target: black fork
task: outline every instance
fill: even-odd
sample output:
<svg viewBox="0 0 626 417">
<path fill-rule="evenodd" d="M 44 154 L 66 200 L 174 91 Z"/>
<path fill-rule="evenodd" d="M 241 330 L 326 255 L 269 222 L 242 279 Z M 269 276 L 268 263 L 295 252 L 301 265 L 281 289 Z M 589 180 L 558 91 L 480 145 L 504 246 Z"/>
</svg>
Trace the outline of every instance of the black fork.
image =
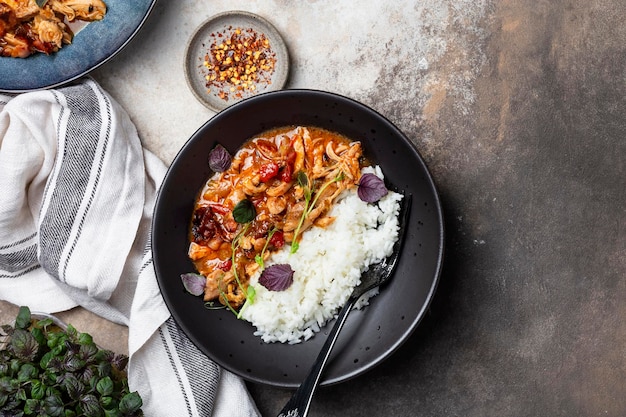
<svg viewBox="0 0 626 417">
<path fill-rule="evenodd" d="M 380 263 L 371 266 L 361 277 L 361 282 L 355 289 L 337 316 L 336 321 L 319 353 L 317 358 L 305 380 L 301 384 L 281 411 L 277 417 L 305 417 L 308 413 L 313 396 L 329 358 L 331 351 L 350 312 L 361 296 L 370 290 L 387 282 L 393 274 L 399 258 L 410 213 L 412 195 L 402 198 L 399 219 L 399 235 L 392 254 Z"/>
</svg>

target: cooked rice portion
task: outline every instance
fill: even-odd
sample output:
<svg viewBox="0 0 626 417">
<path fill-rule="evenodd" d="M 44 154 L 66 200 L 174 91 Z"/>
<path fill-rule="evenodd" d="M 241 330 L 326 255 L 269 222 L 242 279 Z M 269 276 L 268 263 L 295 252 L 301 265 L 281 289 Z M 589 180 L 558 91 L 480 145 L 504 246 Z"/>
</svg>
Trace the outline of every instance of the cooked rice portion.
<svg viewBox="0 0 626 417">
<path fill-rule="evenodd" d="M 266 265 L 289 263 L 295 272 L 293 285 L 285 291 L 270 291 L 258 283 L 260 272 L 250 277 L 256 291 L 255 301 L 243 308 L 242 317 L 256 327 L 256 334 L 266 342 L 298 343 L 312 337 L 329 319 L 333 318 L 348 299 L 354 287 L 360 283 L 361 273 L 371 265 L 381 261 L 392 253 L 394 244 L 398 237 L 398 217 L 402 195 L 390 192 L 375 204 L 369 204 L 360 200 L 355 189 L 344 191 L 329 215 L 336 216 L 335 222 L 325 228 L 314 227 L 303 234 L 299 249 L 296 253 L 291 253 L 288 245 L 276 253 L 266 262 Z M 382 178 L 381 168 L 363 168 L 363 173 L 372 172 Z M 364 296 L 357 307 L 367 304 L 367 299 L 378 292 L 373 290 Z"/>
</svg>

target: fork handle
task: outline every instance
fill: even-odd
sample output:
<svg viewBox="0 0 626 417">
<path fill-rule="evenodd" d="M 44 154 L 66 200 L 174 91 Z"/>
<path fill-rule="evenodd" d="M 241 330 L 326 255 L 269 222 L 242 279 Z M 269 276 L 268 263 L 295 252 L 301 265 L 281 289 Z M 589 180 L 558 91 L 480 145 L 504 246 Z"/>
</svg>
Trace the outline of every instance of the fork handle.
<svg viewBox="0 0 626 417">
<path fill-rule="evenodd" d="M 331 351 L 337 340 L 340 332 L 350 312 L 358 299 L 358 297 L 351 296 L 348 301 L 339 312 L 336 321 L 320 351 L 316 360 L 309 372 L 307 376 L 278 415 L 278 417 L 305 417 L 308 413 L 314 393 L 318 385 L 323 372 L 330 356 Z"/>
</svg>

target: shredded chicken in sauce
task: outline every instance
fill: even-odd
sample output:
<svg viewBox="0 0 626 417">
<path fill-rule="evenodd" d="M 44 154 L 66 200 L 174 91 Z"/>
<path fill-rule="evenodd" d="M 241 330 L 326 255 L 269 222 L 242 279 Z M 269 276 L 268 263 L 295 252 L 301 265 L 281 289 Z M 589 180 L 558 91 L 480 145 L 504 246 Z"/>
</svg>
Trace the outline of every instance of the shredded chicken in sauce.
<svg viewBox="0 0 626 417">
<path fill-rule="evenodd" d="M 285 244 L 295 245 L 304 231 L 313 226 L 326 227 L 334 221 L 328 214 L 334 202 L 342 191 L 355 186 L 359 181 L 364 160 L 360 143 L 324 129 L 308 127 L 290 127 L 270 131 L 245 143 L 233 158 L 230 166 L 226 171 L 214 174 L 207 182 L 196 201 L 191 222 L 189 256 L 199 273 L 207 277 L 204 295 L 204 301 L 217 300 L 236 310 L 246 302 L 249 279 L 260 267 L 258 258 L 266 259 Z M 242 200 L 249 200 L 255 208 L 255 217 L 245 224 L 237 223 L 232 211 Z"/>
<path fill-rule="evenodd" d="M 67 24 L 76 20 L 88 22 L 102 19 L 106 13 L 107 5 L 101 0 L 49 0 L 41 9 L 34 0 L 0 0 L 0 56 L 8 57 L 23 58 L 38 52 L 48 54 L 58 51 L 64 44 L 71 44 L 74 34 Z"/>
</svg>

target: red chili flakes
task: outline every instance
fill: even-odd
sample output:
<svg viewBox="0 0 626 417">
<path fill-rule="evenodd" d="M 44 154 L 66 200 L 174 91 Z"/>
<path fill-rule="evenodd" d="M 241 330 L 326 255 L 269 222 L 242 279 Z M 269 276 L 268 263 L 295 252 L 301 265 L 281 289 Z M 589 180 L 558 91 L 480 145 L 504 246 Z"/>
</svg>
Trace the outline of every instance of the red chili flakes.
<svg viewBox="0 0 626 417">
<path fill-rule="evenodd" d="M 231 96 L 237 98 L 243 98 L 245 94 L 251 94 L 261 85 L 271 85 L 271 77 L 274 71 L 276 60 L 276 55 L 272 50 L 269 41 L 265 35 L 257 32 L 251 28 L 246 29 L 229 27 L 223 31 L 210 34 L 212 40 L 203 62 L 202 67 L 208 93 L 217 91 L 217 96 L 227 101 Z"/>
</svg>

